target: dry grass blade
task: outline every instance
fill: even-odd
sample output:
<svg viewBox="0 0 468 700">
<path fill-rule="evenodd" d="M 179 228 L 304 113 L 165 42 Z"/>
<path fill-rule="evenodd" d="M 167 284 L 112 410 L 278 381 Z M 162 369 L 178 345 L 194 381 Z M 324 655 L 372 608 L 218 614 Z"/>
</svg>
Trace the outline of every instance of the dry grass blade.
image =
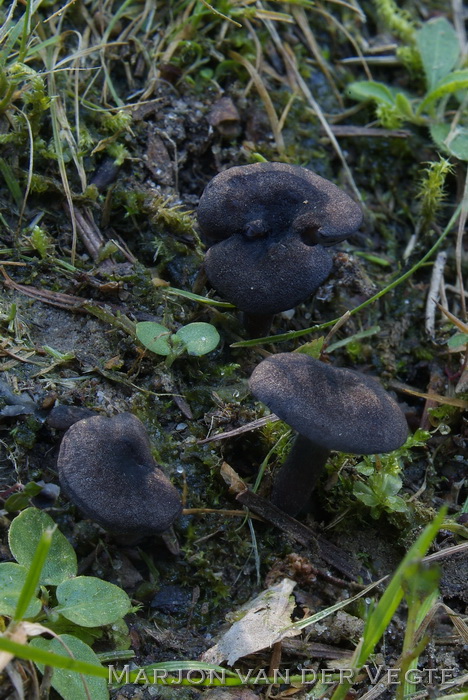
<svg viewBox="0 0 468 700">
<path fill-rule="evenodd" d="M 351 316 L 350 311 L 346 311 L 340 318 L 332 327 L 327 335 L 324 340 L 322 348 L 322 353 L 326 351 L 326 349 L 329 345 L 332 338 L 341 327 L 346 324 L 350 317 Z"/>
<path fill-rule="evenodd" d="M 22 110 L 18 110 L 23 117 L 27 128 L 29 144 L 29 154 L 28 175 L 22 204 L 19 216 L 17 230 L 17 234 L 19 236 L 29 194 L 33 175 L 34 155 L 34 139 L 30 122 L 28 117 Z"/>
<path fill-rule="evenodd" d="M 326 0 L 329 2 L 343 7 L 357 14 L 358 14 L 359 18 L 361 22 L 366 23 L 367 20 L 364 12 L 358 4 L 357 1 L 353 4 L 348 3 L 343 0 Z"/>
<path fill-rule="evenodd" d="M 207 0 L 200 0 L 200 2 L 212 12 L 216 15 L 240 28 L 242 28 L 242 24 L 234 20 L 228 16 L 222 13 L 207 2 Z"/>
<path fill-rule="evenodd" d="M 454 397 L 448 397 L 438 394 L 421 392 L 397 381 L 391 381 L 388 387 L 404 393 L 438 403 L 438 404 L 449 405 L 464 409 L 468 408 L 468 401 Z"/>
<path fill-rule="evenodd" d="M 452 5 L 454 25 L 458 36 L 458 40 L 462 56 L 460 63 L 462 66 L 468 52 L 468 44 L 465 26 L 465 21 L 466 11 L 462 0 L 452 0 Z"/>
<path fill-rule="evenodd" d="M 281 132 L 280 123 L 271 99 L 270 95 L 257 70 L 247 59 L 237 52 L 230 51 L 229 55 L 247 70 L 256 88 L 263 103 L 268 117 L 275 141 L 277 150 L 280 156 L 284 156 L 285 150 L 284 140 Z"/>
<path fill-rule="evenodd" d="M 450 556 L 465 552 L 467 552 L 468 548 L 468 542 L 463 542 L 463 543 L 446 548 L 425 557 L 424 557 L 422 561 L 425 562 L 433 561 L 446 558 Z"/>
<path fill-rule="evenodd" d="M 468 625 L 461 619 L 460 615 L 446 605 L 444 603 L 442 606 L 445 611 L 449 616 L 452 623 L 456 629 L 462 639 L 464 644 L 468 644 Z"/>
<path fill-rule="evenodd" d="M 406 139 L 411 135 L 409 131 L 392 129 L 377 128 L 364 126 L 340 125 L 337 126 L 333 125 L 330 127 L 335 136 L 374 138 L 399 138 Z"/>
<path fill-rule="evenodd" d="M 343 108 L 343 101 L 340 93 L 337 88 L 329 67 L 327 63 L 323 57 L 307 18 L 305 11 L 302 7 L 295 7 L 292 11 L 294 17 L 306 40 L 308 46 L 317 63 L 327 80 L 333 93 L 341 108 Z"/>
<path fill-rule="evenodd" d="M 76 221 L 74 213 L 74 205 L 65 164 L 61 138 L 61 133 L 59 112 L 63 115 L 63 107 L 60 107 L 60 97 L 57 93 L 55 78 L 53 68 L 49 65 L 48 83 L 49 93 L 52 99 L 50 107 L 51 116 L 54 140 L 60 174 L 66 197 L 71 214 L 72 233 L 71 256 L 71 263 L 74 264 L 76 256 L 77 232 Z M 55 58 L 52 58 L 52 64 L 55 64 Z"/>
<path fill-rule="evenodd" d="M 358 56 L 358 60 L 360 61 L 368 79 L 368 80 L 372 80 L 373 78 L 366 59 L 362 52 L 358 43 L 342 23 L 332 14 L 318 8 L 314 9 L 329 21 L 336 25 L 346 37 L 353 47 Z M 365 22 L 365 17 L 363 21 Z"/>
<path fill-rule="evenodd" d="M 280 420 L 276 415 L 272 414 L 271 415 L 258 419 L 235 429 L 214 435 L 197 441 L 197 444 L 204 444 L 237 436 L 237 435 L 254 430 L 267 424 L 273 422 Z"/>
<path fill-rule="evenodd" d="M 4 283 L 7 288 L 14 289 L 25 295 L 37 300 L 63 309 L 81 312 L 85 313 L 84 304 L 89 303 L 89 300 L 74 296 L 57 292 L 53 292 L 36 288 L 32 286 L 19 284 L 10 278 L 2 266 L 0 266 L 0 271 L 4 278 Z"/>
<path fill-rule="evenodd" d="M 348 181 L 358 201 L 362 202 L 362 197 L 353 177 L 344 155 L 338 142 L 319 105 L 313 96 L 307 84 L 298 71 L 294 54 L 287 44 L 283 44 L 273 23 L 268 20 L 263 20 L 275 44 L 277 49 L 282 56 L 285 63 L 293 73 L 301 91 L 322 125 L 340 159 Z"/>
<path fill-rule="evenodd" d="M 459 319 L 453 314 L 440 304 L 436 304 L 440 310 L 456 327 L 461 333 L 468 333 L 468 324 L 463 322 Z"/>
</svg>

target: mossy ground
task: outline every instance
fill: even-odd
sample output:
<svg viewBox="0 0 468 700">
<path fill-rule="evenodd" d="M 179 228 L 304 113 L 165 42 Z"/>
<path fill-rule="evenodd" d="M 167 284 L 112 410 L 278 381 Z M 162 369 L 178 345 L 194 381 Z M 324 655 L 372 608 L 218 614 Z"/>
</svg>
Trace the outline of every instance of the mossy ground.
<svg viewBox="0 0 468 700">
<path fill-rule="evenodd" d="M 16 392 L 25 392 L 38 404 L 36 416 L 1 417 L 0 497 L 28 481 L 57 482 L 55 463 L 61 435 L 42 423 L 53 402 L 90 407 L 108 416 L 128 409 L 140 417 L 150 434 L 156 459 L 183 494 L 187 508 L 236 508 L 218 471 L 225 460 L 251 485 L 264 458 L 286 429 L 277 423 L 226 441 L 199 444 L 208 432 L 234 430 L 266 412 L 248 394 L 247 379 L 266 351 L 290 351 L 314 337 L 253 348 L 230 347 L 244 336 L 238 315 L 167 294 L 167 285 L 190 291 L 204 258 L 193 213 L 205 185 L 222 168 L 249 163 L 257 156 L 305 165 L 362 198 L 366 220 L 359 232 L 335 251 L 335 272 L 315 298 L 297 308 L 292 318 L 276 317 L 271 333 L 299 330 L 339 316 L 385 286 L 427 252 L 459 201 L 464 165 L 455 161 L 446 182 L 446 198 L 435 220 L 422 232 L 408 262 L 402 257 L 420 215 L 418 195 L 425 162 L 440 158 L 425 130 L 414 128 L 384 136 L 367 135 L 364 127 L 375 120 L 370 106 L 356 106 L 345 97 L 348 82 L 365 77 L 361 63 L 344 61 L 356 54 L 356 46 L 372 48 L 392 42 L 372 4 L 363 3 L 366 25 L 352 6 L 290 4 L 260 8 L 249 3 L 220 3 L 217 9 L 243 26 L 239 27 L 199 2 L 119 4 L 81 1 L 56 14 L 61 6 L 47 1 L 32 16 L 29 50 L 18 68 L 12 46 L 2 70 L 12 93 L 1 113 L 0 253 L 6 271 L 16 284 L 77 296 L 104 305 L 109 323 L 89 312 L 54 307 L 5 284 L 0 299 L 2 378 Z M 373 576 L 391 573 L 414 536 L 445 501 L 455 522 L 466 497 L 468 426 L 461 407 L 441 406 L 424 420 L 425 399 L 406 390 L 452 396 L 461 373 L 460 353 L 449 353 L 445 343 L 454 327 L 438 315 L 435 340 L 426 336 L 424 312 L 432 267 L 427 264 L 408 281 L 348 321 L 331 342 L 377 327 L 374 335 L 357 339 L 329 354 L 331 362 L 377 375 L 398 394 L 413 430 L 422 423 L 434 433 L 423 448 L 415 448 L 405 460 L 402 495 L 409 505 L 405 514 L 382 508 L 376 516 L 353 496 L 356 460 L 334 456 L 328 479 L 317 492 L 316 521 L 329 527 L 327 537 L 364 562 Z M 311 553 L 265 524 L 222 515 L 183 515 L 176 527 L 182 553 L 175 558 L 157 541 L 126 550 L 83 516 L 63 497 L 48 510 L 76 547 L 82 571 L 122 585 L 142 607 L 129 621 L 131 642 L 139 663 L 198 657 L 222 626 L 225 614 L 258 593 L 271 570 L 287 571 L 291 552 L 307 558 Z M 162 358 L 145 352 L 117 319 L 120 314 L 134 321 L 155 320 L 175 331 L 180 325 L 199 320 L 215 324 L 223 340 L 207 358 L 180 357 L 169 369 Z M 446 601 L 459 615 L 467 615 L 466 557 L 444 567 L 441 589 Z M 452 633 L 441 620 L 427 655 L 428 662 L 467 670 L 468 658 L 460 643 L 442 640 Z M 297 83 L 298 75 L 313 93 L 329 125 L 362 127 L 362 134 L 338 137 L 352 179 Z M 325 606 L 336 601 L 343 591 L 322 578 L 300 581 L 307 605 Z M 391 65 L 368 63 L 375 79 L 417 90 L 422 76 L 411 75 L 397 62 Z M 222 96 L 230 96 L 239 113 L 233 125 L 212 125 L 213 107 Z M 403 624 L 397 620 L 386 643 L 384 662 L 390 665 L 401 649 Z M 455 232 L 451 233 L 444 244 L 447 255 L 445 281 L 455 284 Z M 273 471 L 288 450 L 284 439 L 268 465 L 260 492 L 267 495 Z M 5 533 L 13 513 L 5 513 L 1 521 L 0 558 L 9 559 Z M 409 7 L 416 21 L 444 9 L 433 4 Z M 446 531 L 436 546 L 460 543 L 466 535 L 461 525 L 456 533 Z M 173 603 L 152 607 L 150 601 L 173 585 Z M 315 35 L 324 75 L 304 31 L 304 20 Z M 282 657 L 287 667 L 298 667 L 304 660 L 291 652 Z M 460 314 L 459 297 L 452 293 L 448 301 L 454 314 Z M 103 237 L 94 256 L 89 243 L 93 233 Z M 116 697 L 140 697 L 142 690 L 116 691 Z M 59 360 L 46 352 L 45 345 L 72 357 Z M 252 664 L 268 667 L 268 653 L 263 652 Z M 353 649 L 353 640 L 341 639 L 343 645 Z M 270 12 L 284 12 L 277 22 Z"/>
</svg>

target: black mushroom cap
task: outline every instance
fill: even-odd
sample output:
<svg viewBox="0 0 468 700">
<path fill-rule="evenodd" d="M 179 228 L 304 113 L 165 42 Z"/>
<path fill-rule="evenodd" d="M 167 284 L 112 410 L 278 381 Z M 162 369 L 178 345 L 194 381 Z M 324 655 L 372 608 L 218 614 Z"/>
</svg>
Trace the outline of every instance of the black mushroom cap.
<svg viewBox="0 0 468 700">
<path fill-rule="evenodd" d="M 282 238 L 257 239 L 248 241 L 242 235 L 236 234 L 211 247 L 206 253 L 205 262 L 205 269 L 208 279 L 217 292 L 237 306 L 241 310 L 250 314 L 275 314 L 292 308 L 304 301 L 317 290 L 330 274 L 333 264 L 331 257 L 327 250 L 320 245 L 311 246 L 304 243 L 301 239 L 289 233 Z"/>
<path fill-rule="evenodd" d="M 404 443 L 408 434 L 407 422 L 400 408 L 375 379 L 351 370 L 329 366 L 305 354 L 299 353 L 282 353 L 266 358 L 256 367 L 250 379 L 250 388 L 255 397 L 267 405 L 277 416 L 310 441 L 323 449 L 360 454 L 375 454 L 393 451 Z"/>
<path fill-rule="evenodd" d="M 154 534 L 160 534 L 169 529 L 182 510 L 181 502 L 178 492 L 156 464 L 151 452 L 149 438 L 141 421 L 130 413 L 123 413 L 110 418 L 99 416 L 84 419 L 72 425 L 63 437 L 58 458 L 58 467 L 60 482 L 64 491 L 85 515 L 116 535 L 131 539 L 135 539 Z"/>
<path fill-rule="evenodd" d="M 262 238 L 273 235 L 279 237 L 290 231 L 300 235 L 308 245 L 331 245 L 348 237 L 360 226 L 362 219 L 361 208 L 344 192 L 331 182 L 300 166 L 274 162 L 232 167 L 216 175 L 205 188 L 198 207 L 197 216 L 202 239 L 208 245 L 212 245 L 233 235 L 239 234 L 248 239 Z"/>
<path fill-rule="evenodd" d="M 75 423 L 86 418 L 98 415 L 96 412 L 84 407 L 63 405 L 55 405 L 48 415 L 45 422 L 49 427 L 60 430 L 67 430 Z"/>
</svg>

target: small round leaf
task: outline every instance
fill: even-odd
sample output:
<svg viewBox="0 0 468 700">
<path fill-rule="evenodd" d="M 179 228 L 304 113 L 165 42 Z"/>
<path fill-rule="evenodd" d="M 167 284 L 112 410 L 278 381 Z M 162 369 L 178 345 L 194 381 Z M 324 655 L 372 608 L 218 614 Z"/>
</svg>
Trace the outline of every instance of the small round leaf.
<svg viewBox="0 0 468 700">
<path fill-rule="evenodd" d="M 110 583 L 94 577 L 80 576 L 60 583 L 56 591 L 56 595 L 59 605 L 56 609 L 60 614 L 75 623 L 84 627 L 97 627 L 113 623 L 128 613 L 131 607 L 131 603 L 126 593 L 116 585 Z"/>
<path fill-rule="evenodd" d="M 88 675 L 83 675 L 67 669 L 54 668 L 51 684 L 64 700 L 103 700 L 108 700 L 109 696 L 106 679 Z M 74 659 L 90 663 L 101 665 L 97 656 L 89 646 L 72 635 L 64 634 L 49 641 L 40 637 L 31 640 L 30 645 L 34 647 L 65 656 L 71 653 Z M 42 674 L 44 671 L 44 665 L 36 663 Z"/>
<path fill-rule="evenodd" d="M 169 341 L 171 333 L 168 329 L 160 324 L 153 322 L 141 322 L 136 324 L 136 335 L 140 342 L 150 351 L 160 355 L 167 356 L 173 351 Z"/>
<path fill-rule="evenodd" d="M 12 521 L 9 532 L 9 543 L 10 549 L 17 562 L 27 568 L 31 565 L 36 549 L 43 532 L 54 528 L 55 524 L 51 517 L 39 509 L 33 508 L 28 508 L 21 513 Z M 65 537 L 59 530 L 55 529 L 52 538 L 51 546 L 38 583 L 45 585 L 56 585 L 77 574 L 77 561 L 74 549 Z"/>
<path fill-rule="evenodd" d="M 180 328 L 175 335 L 183 342 L 189 355 L 200 356 L 208 353 L 215 349 L 220 340 L 219 333 L 213 325 L 201 322 L 196 322 L 187 325 Z"/>
<path fill-rule="evenodd" d="M 0 563 L 0 615 L 5 615 L 11 617 L 15 614 L 17 603 L 28 573 L 25 567 L 12 562 Z M 41 603 L 37 598 L 33 598 L 30 602 L 24 616 L 26 618 L 32 618 L 39 614 L 41 607 Z"/>
</svg>

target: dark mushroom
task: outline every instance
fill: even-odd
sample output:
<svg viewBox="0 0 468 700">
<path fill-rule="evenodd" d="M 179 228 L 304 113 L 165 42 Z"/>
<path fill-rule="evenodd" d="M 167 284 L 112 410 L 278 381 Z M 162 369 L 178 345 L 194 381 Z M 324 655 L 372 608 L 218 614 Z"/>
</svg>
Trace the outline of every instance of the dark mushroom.
<svg viewBox="0 0 468 700">
<path fill-rule="evenodd" d="M 306 299 L 325 281 L 332 269 L 332 258 L 324 248 L 344 239 L 357 229 L 362 219 L 361 209 L 349 196 L 329 181 L 302 167 L 281 163 L 258 163 L 250 165 L 234 167 L 220 173 L 207 186 L 200 200 L 197 215 L 202 239 L 209 247 L 205 260 L 205 270 L 209 281 L 218 292 L 242 310 L 255 335 L 259 335 L 259 324 L 268 331 L 272 315 L 292 308 Z"/>
<path fill-rule="evenodd" d="M 45 421 L 49 428 L 50 427 L 59 430 L 67 430 L 75 423 L 86 418 L 98 415 L 96 412 L 84 407 L 63 405 L 58 404 L 52 408 Z"/>
<path fill-rule="evenodd" d="M 298 433 L 290 453 L 280 469 L 273 486 L 272 502 L 290 515 L 297 515 L 308 503 L 312 491 L 323 470 L 331 450 L 357 454 L 373 454 L 390 452 L 401 446 L 407 438 L 408 429 L 405 417 L 398 405 L 376 380 L 352 370 L 332 367 L 301 353 L 282 353 L 267 358 L 256 367 L 250 379 L 250 387 L 253 394 Z"/>
<path fill-rule="evenodd" d="M 99 416 L 84 419 L 71 426 L 64 436 L 58 458 L 58 470 L 61 485 L 64 491 L 85 515 L 130 545 L 146 536 L 167 533 L 182 510 L 181 502 L 178 492 L 156 464 L 151 452 L 149 438 L 141 421 L 130 413 L 123 413 L 110 418 Z"/>
</svg>

